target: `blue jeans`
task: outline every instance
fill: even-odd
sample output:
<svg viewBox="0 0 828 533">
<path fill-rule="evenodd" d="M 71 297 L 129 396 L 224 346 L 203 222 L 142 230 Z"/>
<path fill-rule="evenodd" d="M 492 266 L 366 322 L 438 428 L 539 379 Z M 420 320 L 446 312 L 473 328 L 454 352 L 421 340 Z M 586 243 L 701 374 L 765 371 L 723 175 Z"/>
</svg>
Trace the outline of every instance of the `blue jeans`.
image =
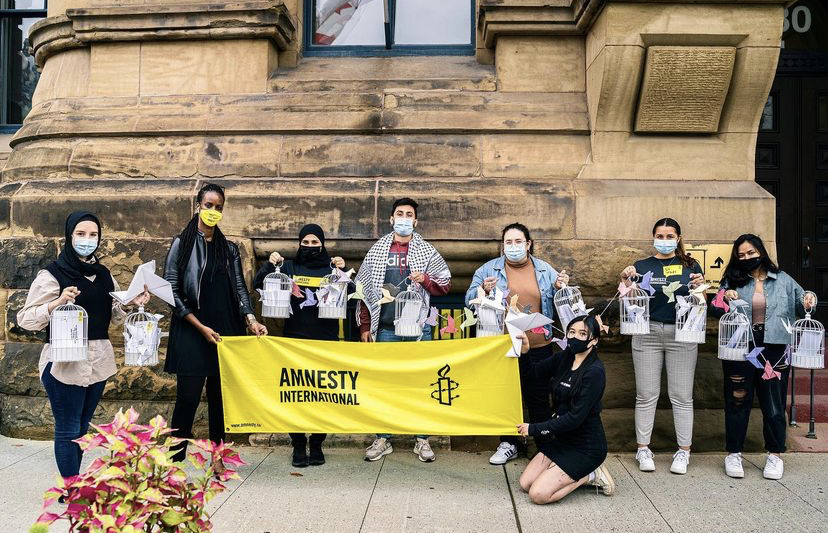
<svg viewBox="0 0 828 533">
<path fill-rule="evenodd" d="M 48 396 L 55 421 L 54 440 L 54 449 L 55 459 L 61 476 L 65 478 L 78 475 L 82 456 L 82 452 L 78 444 L 72 441 L 86 435 L 95 410 L 102 396 L 106 381 L 95 383 L 87 387 L 64 384 L 53 377 L 50 372 L 52 364 L 48 363 L 43 372 L 41 379 Z"/>
<path fill-rule="evenodd" d="M 419 340 L 428 341 L 432 340 L 432 327 L 426 324 L 423 328 L 423 333 L 421 338 L 411 337 L 401 337 L 396 335 L 393 329 L 384 329 L 381 327 L 377 330 L 376 342 L 413 342 Z M 377 438 L 384 438 L 389 439 L 393 436 L 390 434 L 377 434 Z M 417 438 L 427 439 L 428 435 L 417 435 Z"/>
</svg>

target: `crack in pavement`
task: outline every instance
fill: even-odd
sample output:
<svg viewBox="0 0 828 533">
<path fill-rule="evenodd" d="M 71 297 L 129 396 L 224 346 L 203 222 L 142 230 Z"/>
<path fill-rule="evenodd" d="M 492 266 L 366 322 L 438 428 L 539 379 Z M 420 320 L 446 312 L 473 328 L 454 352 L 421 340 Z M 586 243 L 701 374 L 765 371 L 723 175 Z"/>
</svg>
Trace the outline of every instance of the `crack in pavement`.
<svg viewBox="0 0 828 533">
<path fill-rule="evenodd" d="M 804 503 L 815 510 L 821 514 L 825 514 L 822 510 L 818 508 L 802 497 L 786 485 L 780 480 L 769 480 L 774 481 L 799 499 Z M 757 468 L 758 470 L 762 471 L 765 469 L 752 461 L 747 457 L 743 456 L 743 460 L 747 462 Z"/>
<path fill-rule="evenodd" d="M 647 493 L 643 489 L 627 467 L 623 462 L 620 457 L 616 455 L 615 458 L 624 469 L 636 485 L 647 500 L 657 512 L 661 518 L 671 531 L 675 531 L 674 529 L 651 499 Z"/>
<path fill-rule="evenodd" d="M 235 492 L 249 479 L 250 479 L 257 469 L 263 464 L 265 460 L 273 454 L 272 448 L 251 471 L 248 475 L 244 477 L 236 487 L 229 493 L 225 499 L 215 510 L 210 516 L 210 520 L 217 515 L 220 510 L 232 497 Z"/>
<path fill-rule="evenodd" d="M 518 533 L 522 533 L 522 528 L 514 496 L 509 479 L 508 473 L 506 467 L 505 463 L 502 467 L 510 499 L 512 504 L 513 512 Z"/>
<path fill-rule="evenodd" d="M 375 482 L 368 500 L 364 514 L 360 525 L 359 532 L 362 532 L 364 525 L 373 497 L 375 491 L 387 456 L 383 456 L 381 460 L 382 461 L 376 477 Z"/>
</svg>

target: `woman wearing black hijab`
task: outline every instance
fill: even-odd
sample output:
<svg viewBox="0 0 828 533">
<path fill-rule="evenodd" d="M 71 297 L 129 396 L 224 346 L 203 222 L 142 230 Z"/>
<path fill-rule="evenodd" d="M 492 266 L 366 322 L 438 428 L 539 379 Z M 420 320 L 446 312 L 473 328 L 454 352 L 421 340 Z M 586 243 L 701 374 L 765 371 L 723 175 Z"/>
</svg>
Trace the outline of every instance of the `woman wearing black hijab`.
<svg viewBox="0 0 828 533">
<path fill-rule="evenodd" d="M 50 344 L 44 344 L 39 363 L 39 374 L 49 399 L 55 421 L 54 446 L 55 459 L 61 475 L 65 478 L 78 475 L 82 456 L 81 448 L 73 441 L 85 435 L 101 396 L 107 379 L 117 372 L 114 353 L 108 334 L 110 324 L 118 325 L 123 322 L 126 313 L 109 293 L 120 289 L 106 267 L 101 264 L 95 255 L 101 241 L 101 223 L 93 213 L 81 211 L 70 214 L 65 225 L 65 242 L 57 260 L 38 273 L 29 290 L 25 305 L 17 314 L 18 324 L 26 330 L 39 331 L 49 326 L 51 314 L 57 306 L 73 303 L 85 309 L 88 316 L 88 359 L 83 361 L 51 363 Z M 150 298 L 146 291 L 130 303 L 143 306 Z"/>
<path fill-rule="evenodd" d="M 315 224 L 307 224 L 299 232 L 299 247 L 294 260 L 285 259 L 277 252 L 272 253 L 268 262 L 261 267 L 254 280 L 254 288 L 262 289 L 265 276 L 275 271 L 276 265 L 280 265 L 280 272 L 294 279 L 304 295 L 304 288 L 317 289 L 323 276 L 330 274 L 333 266 L 344 270 L 345 262 L 341 257 L 330 258 L 325 246 L 325 236 L 321 227 Z M 285 320 L 283 333 L 284 337 L 336 341 L 339 333 L 339 321 L 319 318 L 317 308 L 313 306 L 300 307 L 302 299 L 291 296 L 292 315 Z M 327 434 L 311 434 L 309 443 L 310 455 L 307 451 L 308 439 L 304 433 L 290 433 L 293 449 L 292 466 L 301 467 L 324 464 L 325 460 L 321 445 Z"/>
</svg>

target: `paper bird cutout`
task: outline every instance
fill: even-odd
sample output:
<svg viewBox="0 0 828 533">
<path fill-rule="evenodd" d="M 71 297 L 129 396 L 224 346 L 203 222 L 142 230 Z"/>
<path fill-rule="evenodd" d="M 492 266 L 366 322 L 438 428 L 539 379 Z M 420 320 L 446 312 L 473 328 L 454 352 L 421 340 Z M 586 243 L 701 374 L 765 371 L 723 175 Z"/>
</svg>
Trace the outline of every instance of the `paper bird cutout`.
<svg viewBox="0 0 828 533">
<path fill-rule="evenodd" d="M 789 365 L 791 361 L 791 344 L 787 345 L 785 351 L 783 355 L 784 360 L 786 365 Z"/>
<path fill-rule="evenodd" d="M 624 296 L 629 293 L 632 289 L 634 285 L 627 286 L 623 281 L 621 282 L 620 282 L 617 289 L 620 296 Z"/>
<path fill-rule="evenodd" d="M 724 310 L 725 312 L 729 312 L 730 307 L 724 299 L 725 290 L 721 288 L 713 299 L 711 303 L 714 306 Z"/>
<path fill-rule="evenodd" d="M 502 291 L 502 304 L 504 308 L 506 307 L 508 296 L 509 298 L 510 293 L 510 289 L 507 288 Z"/>
<path fill-rule="evenodd" d="M 420 321 L 420 326 L 427 325 L 433 327 L 437 327 L 438 313 L 438 309 L 432 306 L 430 309 L 430 312 L 428 316 Z"/>
<path fill-rule="evenodd" d="M 691 309 L 692 305 L 689 300 L 689 299 L 683 296 L 679 295 L 676 298 L 678 305 L 677 315 L 677 319 L 682 317 Z"/>
<path fill-rule="evenodd" d="M 775 370 L 771 367 L 770 362 L 766 360 L 764 367 L 764 372 L 761 379 L 767 380 L 774 379 L 781 379 L 781 373 Z"/>
<path fill-rule="evenodd" d="M 475 316 L 473 312 L 468 308 L 464 308 L 464 313 L 465 319 L 461 324 L 459 328 L 463 330 L 478 323 L 478 319 Z"/>
<path fill-rule="evenodd" d="M 587 309 L 583 300 L 579 300 L 572 305 L 572 309 L 576 316 L 587 315 L 594 309 L 592 308 Z"/>
<path fill-rule="evenodd" d="M 351 278 L 355 272 L 355 269 L 350 269 L 346 272 L 336 268 L 333 273 L 338 276 L 337 282 L 341 282 L 343 283 L 347 282 L 351 282 Z"/>
<path fill-rule="evenodd" d="M 662 287 L 662 291 L 668 298 L 668 303 L 672 303 L 675 302 L 675 293 L 682 285 L 680 281 L 674 281 Z"/>
<path fill-rule="evenodd" d="M 645 273 L 639 283 L 639 287 L 643 290 L 649 291 L 651 297 L 656 293 L 655 289 L 651 286 L 651 282 L 653 275 L 653 271 L 649 271 Z"/>
<path fill-rule="evenodd" d="M 365 295 L 364 294 L 364 284 L 360 281 L 356 281 L 356 287 L 354 292 L 348 296 L 348 300 L 364 300 Z"/>
<path fill-rule="evenodd" d="M 568 344 L 568 342 L 567 338 L 560 338 L 554 337 L 551 342 L 554 342 L 559 346 L 561 350 L 565 350 Z"/>
<path fill-rule="evenodd" d="M 301 302 L 299 306 L 300 309 L 317 305 L 318 301 L 315 293 L 309 288 L 305 288 L 305 301 Z"/>
<path fill-rule="evenodd" d="M 762 369 L 763 365 L 758 361 L 758 357 L 763 351 L 765 347 L 755 347 L 745 356 L 746 360 L 752 364 L 752 365 L 758 369 Z"/>
<path fill-rule="evenodd" d="M 602 315 L 596 315 L 595 318 L 596 321 L 599 325 L 599 329 L 603 332 L 601 333 L 608 334 L 609 332 L 609 327 L 603 323 L 601 316 Z"/>
<path fill-rule="evenodd" d="M 478 287 L 476 291 L 476 298 L 469 300 L 469 305 L 475 306 L 478 305 L 482 305 L 488 298 L 483 287 Z"/>
<path fill-rule="evenodd" d="M 456 327 L 454 318 L 451 316 L 446 316 L 442 317 L 447 321 L 447 325 L 439 330 L 441 335 L 459 333 L 459 331 Z"/>
<path fill-rule="evenodd" d="M 395 300 L 394 296 L 392 296 L 388 289 L 387 289 L 383 287 L 381 290 L 382 296 L 380 300 L 378 301 L 378 305 L 381 305 L 389 303 L 394 301 Z"/>
<path fill-rule="evenodd" d="M 703 294 L 710 286 L 709 284 L 702 284 L 690 289 L 690 294 L 697 295 Z"/>
<path fill-rule="evenodd" d="M 301 289 L 298 284 L 294 281 L 292 283 L 291 294 L 297 298 L 305 298 L 304 294 L 302 293 Z"/>
<path fill-rule="evenodd" d="M 527 304 L 522 310 L 522 312 L 526 314 L 530 314 L 532 312 L 532 308 L 531 304 Z"/>
<path fill-rule="evenodd" d="M 780 319 L 787 333 L 790 335 L 792 334 L 792 327 L 790 323 L 785 317 L 781 318 Z"/>
<path fill-rule="evenodd" d="M 511 297 L 509 301 L 509 306 L 517 312 L 521 312 L 520 311 L 517 306 L 519 298 L 519 295 L 516 294 Z"/>
</svg>

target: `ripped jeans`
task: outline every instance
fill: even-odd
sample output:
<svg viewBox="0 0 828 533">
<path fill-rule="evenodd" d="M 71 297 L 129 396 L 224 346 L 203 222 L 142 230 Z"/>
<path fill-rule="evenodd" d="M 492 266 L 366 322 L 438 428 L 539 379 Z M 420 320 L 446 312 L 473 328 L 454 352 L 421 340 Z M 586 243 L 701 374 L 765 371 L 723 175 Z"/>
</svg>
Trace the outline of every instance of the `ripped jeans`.
<svg viewBox="0 0 828 533">
<path fill-rule="evenodd" d="M 771 453 L 784 453 L 785 447 L 787 422 L 786 415 L 786 397 L 789 367 L 782 362 L 775 367 L 781 374 L 781 378 L 766 380 L 762 378 L 764 370 L 758 369 L 746 361 L 731 361 L 723 360 L 725 411 L 726 449 L 730 453 L 742 453 L 755 391 L 763 416 L 763 432 L 766 450 Z M 757 359 L 763 365 L 766 357 L 772 366 L 784 355 L 785 345 L 763 343 L 764 332 L 760 329 L 753 332 L 757 346 L 764 346 L 764 351 Z"/>
</svg>

